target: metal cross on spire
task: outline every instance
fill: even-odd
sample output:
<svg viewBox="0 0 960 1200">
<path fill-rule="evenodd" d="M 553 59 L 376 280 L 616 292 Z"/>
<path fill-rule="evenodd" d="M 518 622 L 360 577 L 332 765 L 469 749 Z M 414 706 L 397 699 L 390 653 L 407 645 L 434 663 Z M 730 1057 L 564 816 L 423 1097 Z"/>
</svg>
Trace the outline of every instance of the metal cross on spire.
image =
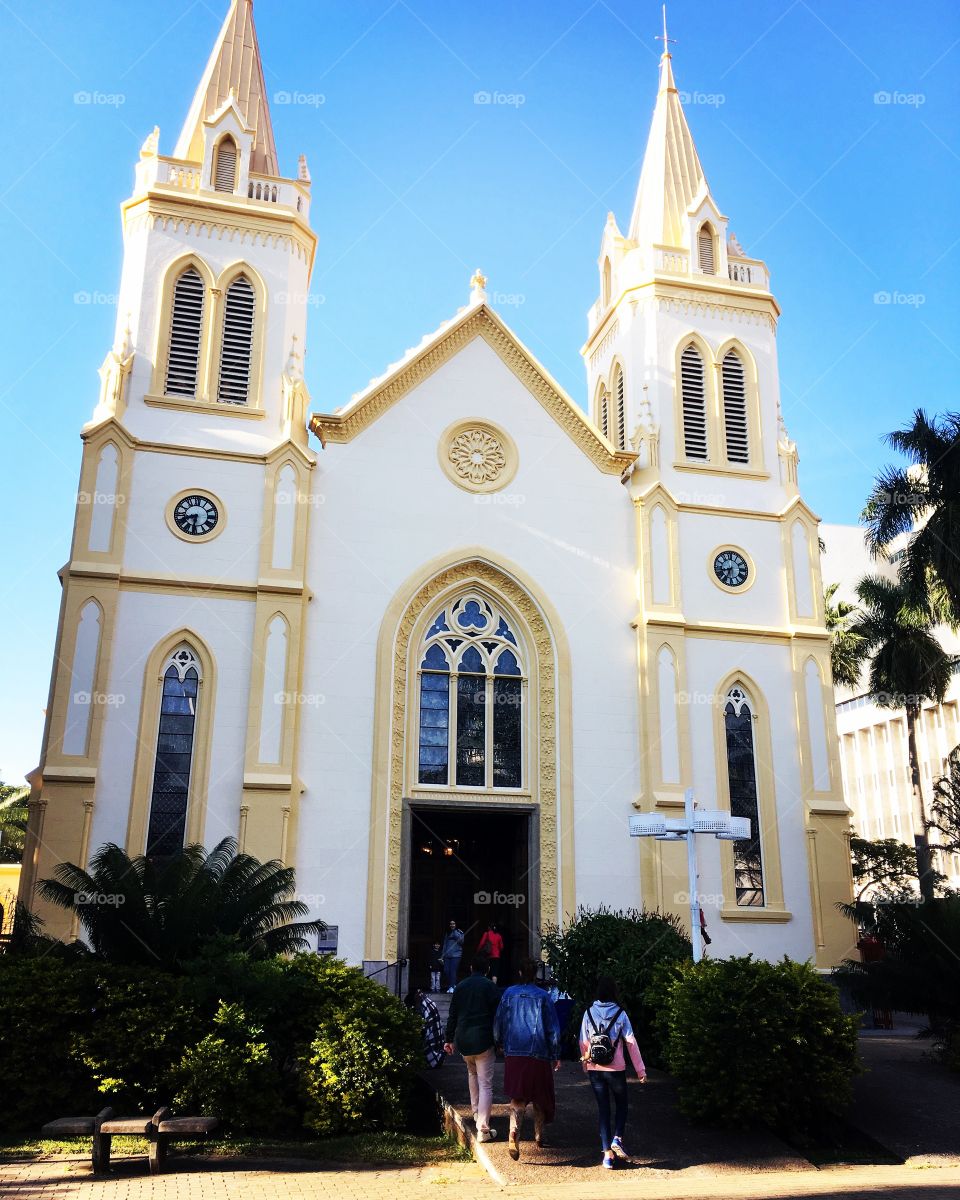
<svg viewBox="0 0 960 1200">
<path fill-rule="evenodd" d="M 676 39 L 670 39 L 667 34 L 667 27 L 666 4 L 663 4 L 662 8 L 663 30 L 663 35 L 656 35 L 655 40 L 661 40 L 663 43 L 663 54 L 669 57 L 669 45 L 671 42 L 676 44 Z"/>
</svg>

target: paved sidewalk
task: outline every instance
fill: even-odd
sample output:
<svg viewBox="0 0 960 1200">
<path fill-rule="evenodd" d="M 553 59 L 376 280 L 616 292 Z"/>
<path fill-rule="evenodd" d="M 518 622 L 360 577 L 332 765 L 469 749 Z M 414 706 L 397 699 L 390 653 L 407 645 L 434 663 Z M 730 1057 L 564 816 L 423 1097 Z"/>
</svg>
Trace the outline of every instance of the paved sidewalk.
<svg viewBox="0 0 960 1200">
<path fill-rule="evenodd" d="M 878 1196 L 904 1200 L 958 1200 L 960 1196 L 960 1168 L 919 1169 L 906 1167 L 840 1168 L 802 1173 L 773 1171 L 725 1178 L 686 1172 L 671 1179 L 657 1178 L 644 1168 L 604 1176 L 587 1172 L 576 1182 L 544 1187 L 541 1183 L 499 1189 L 475 1163 L 446 1163 L 423 1168 L 372 1168 L 367 1170 L 310 1162 L 224 1160 L 192 1158 L 171 1161 L 171 1171 L 154 1179 L 148 1175 L 143 1158 L 118 1160 L 113 1176 L 94 1179 L 87 1160 L 71 1159 L 0 1165 L 0 1194 L 11 1200 L 42 1200 L 54 1196 L 68 1200 L 276 1200 L 369 1200 L 381 1197 L 397 1200 L 546 1200 L 673 1200 L 791 1200 L 817 1196 L 821 1200 L 875 1200 Z"/>
</svg>

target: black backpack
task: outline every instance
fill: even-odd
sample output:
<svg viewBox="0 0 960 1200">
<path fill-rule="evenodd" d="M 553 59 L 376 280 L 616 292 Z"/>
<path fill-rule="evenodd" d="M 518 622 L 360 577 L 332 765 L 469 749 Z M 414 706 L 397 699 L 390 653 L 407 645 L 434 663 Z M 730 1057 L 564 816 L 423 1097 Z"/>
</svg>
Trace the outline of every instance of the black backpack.
<svg viewBox="0 0 960 1200">
<path fill-rule="evenodd" d="M 614 1015 L 604 1028 L 599 1028 L 593 1018 L 591 1008 L 587 1009 L 587 1017 L 594 1031 L 589 1037 L 586 1057 L 589 1062 L 598 1066 L 608 1066 L 613 1062 L 620 1036 L 613 1042 L 609 1036 L 609 1032 L 624 1011 L 620 1006 Z"/>
</svg>

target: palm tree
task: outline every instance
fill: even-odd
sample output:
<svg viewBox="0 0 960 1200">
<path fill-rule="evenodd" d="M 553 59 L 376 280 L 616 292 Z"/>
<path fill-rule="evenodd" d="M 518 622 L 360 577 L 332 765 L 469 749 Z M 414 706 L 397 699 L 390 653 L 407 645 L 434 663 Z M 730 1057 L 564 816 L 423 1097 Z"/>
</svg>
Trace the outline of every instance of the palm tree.
<svg viewBox="0 0 960 1200">
<path fill-rule="evenodd" d="M 0 783 L 0 863 L 19 863 L 22 859 L 27 823 L 27 805 L 30 787 L 18 787 Z"/>
<path fill-rule="evenodd" d="M 839 587 L 839 583 L 832 583 L 825 589 L 824 600 L 826 627 L 831 637 L 831 665 L 834 684 L 852 689 L 857 687 L 861 674 L 863 651 L 861 638 L 850 630 L 850 623 L 857 610 L 855 604 L 839 599 L 834 603 L 834 596 Z"/>
<path fill-rule="evenodd" d="M 238 948 L 258 955 L 283 953 L 308 948 L 310 936 L 326 931 L 322 922 L 301 920 L 309 914 L 307 905 L 295 898 L 295 871 L 276 860 L 263 863 L 248 855 L 238 853 L 235 839 L 223 839 L 209 854 L 201 845 L 189 845 L 176 855 L 163 860 L 138 856 L 131 858 L 117 844 L 105 844 L 92 856 L 89 873 L 72 863 L 61 863 L 55 870 L 56 879 L 41 880 L 37 890 L 43 899 L 76 913 L 95 953 L 113 962 L 173 967 L 197 955 L 213 938 L 234 939 Z"/>
<path fill-rule="evenodd" d="M 955 619 L 960 619 L 960 412 L 929 419 L 922 410 L 916 410 L 912 425 L 889 434 L 886 441 L 910 461 L 910 467 L 888 466 L 878 476 L 860 519 L 867 528 L 867 541 L 875 557 L 884 554 L 891 541 L 899 535 L 910 534 L 900 572 L 914 602 L 922 602 L 932 578 L 939 581 L 950 603 Z"/>
<path fill-rule="evenodd" d="M 952 676 L 960 661 L 944 651 L 934 632 L 939 616 L 932 603 L 914 604 L 906 581 L 893 581 L 880 576 L 871 576 L 862 579 L 857 588 L 861 609 L 851 623 L 850 631 L 861 639 L 864 653 L 869 659 L 869 684 L 874 701 L 879 707 L 905 710 L 907 723 L 909 763 L 914 801 L 915 842 L 920 890 L 925 899 L 933 899 L 935 881 L 930 854 L 927 817 L 921 782 L 916 733 L 916 725 L 923 701 L 940 703 L 944 698 Z"/>
<path fill-rule="evenodd" d="M 932 819 L 929 826 L 940 833 L 939 848 L 945 853 L 960 851 L 960 746 L 956 746 L 950 753 L 945 764 L 945 774 L 938 779 L 934 785 L 934 798 L 931 808 Z"/>
</svg>

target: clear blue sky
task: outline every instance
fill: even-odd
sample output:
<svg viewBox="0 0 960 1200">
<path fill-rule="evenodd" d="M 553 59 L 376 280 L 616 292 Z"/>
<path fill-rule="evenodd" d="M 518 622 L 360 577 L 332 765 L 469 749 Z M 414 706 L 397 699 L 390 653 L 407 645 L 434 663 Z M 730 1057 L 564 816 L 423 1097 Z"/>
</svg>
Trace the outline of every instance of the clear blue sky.
<svg viewBox="0 0 960 1200">
<path fill-rule="evenodd" d="M 478 5 L 438 0 L 257 0 L 255 7 L 269 90 L 323 98 L 322 102 L 272 105 L 282 171 L 293 174 L 299 152 L 307 152 L 314 181 L 313 221 L 320 235 L 306 369 L 315 409 L 332 410 L 465 301 L 473 267 L 487 271 L 491 291 L 523 299 L 499 311 L 581 404 L 586 386 L 578 352 L 597 287 L 595 258 L 607 209 L 626 226 L 655 95 L 660 7 L 652 0 L 494 0 Z M 825 520 L 854 522 L 876 468 L 887 458 L 880 436 L 905 421 L 912 406 L 957 407 L 957 223 L 960 11 L 954 0 L 735 0 L 714 4 L 672 0 L 670 26 L 678 88 L 702 95 L 687 113 L 712 191 L 747 251 L 767 260 L 783 314 L 779 336 L 783 405 L 789 429 L 800 445 L 803 494 Z M 7 284 L 1 328 L 5 581 L 0 708 L 0 776 L 14 782 L 36 763 L 60 598 L 55 572 L 68 558 L 80 448 L 78 433 L 97 399 L 96 370 L 111 342 L 121 251 L 118 205 L 129 193 L 140 143 L 155 124 L 161 127 L 161 151 L 170 154 L 228 0 L 0 0 L 0 43 L 4 48 L 4 117 L 0 131 L 0 220 Z M 523 104 L 476 105 L 477 90 L 519 95 Z M 878 305 L 878 291 L 923 301 Z M 895 94 L 896 103 L 876 104 L 877 92 Z"/>
</svg>

